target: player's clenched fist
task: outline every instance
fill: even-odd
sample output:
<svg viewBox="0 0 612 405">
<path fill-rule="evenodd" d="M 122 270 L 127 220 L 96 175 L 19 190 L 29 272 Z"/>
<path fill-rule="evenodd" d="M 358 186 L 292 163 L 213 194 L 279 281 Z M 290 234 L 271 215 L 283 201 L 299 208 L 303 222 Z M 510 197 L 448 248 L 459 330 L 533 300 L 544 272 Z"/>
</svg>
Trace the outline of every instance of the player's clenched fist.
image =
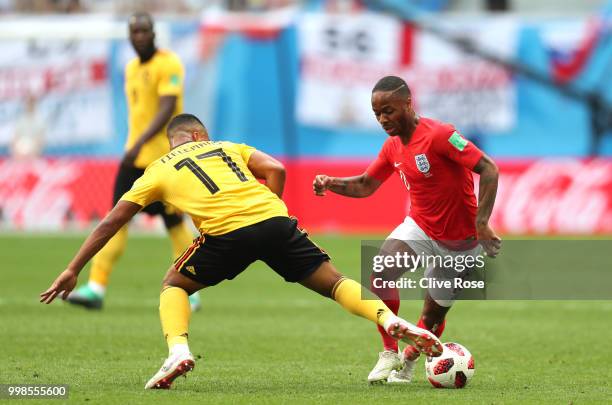
<svg viewBox="0 0 612 405">
<path fill-rule="evenodd" d="M 326 175 L 317 175 L 314 180 L 313 183 L 313 187 L 314 193 L 318 196 L 323 196 L 325 195 L 325 191 L 328 189 L 331 184 L 332 178 Z"/>
</svg>

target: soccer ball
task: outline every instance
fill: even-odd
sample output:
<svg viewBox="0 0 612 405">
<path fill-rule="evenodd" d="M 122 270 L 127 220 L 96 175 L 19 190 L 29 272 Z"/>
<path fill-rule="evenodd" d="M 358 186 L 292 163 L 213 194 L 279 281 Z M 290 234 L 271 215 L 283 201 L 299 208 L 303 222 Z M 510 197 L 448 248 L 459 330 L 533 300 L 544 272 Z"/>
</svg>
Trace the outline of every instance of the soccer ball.
<svg viewBox="0 0 612 405">
<path fill-rule="evenodd" d="M 474 374 L 474 359 L 470 352 L 463 346 L 457 343 L 448 342 L 443 344 L 443 352 L 441 356 L 437 357 L 428 357 L 425 363 L 426 375 L 430 383 L 437 388 L 461 388 L 465 387 Z"/>
</svg>

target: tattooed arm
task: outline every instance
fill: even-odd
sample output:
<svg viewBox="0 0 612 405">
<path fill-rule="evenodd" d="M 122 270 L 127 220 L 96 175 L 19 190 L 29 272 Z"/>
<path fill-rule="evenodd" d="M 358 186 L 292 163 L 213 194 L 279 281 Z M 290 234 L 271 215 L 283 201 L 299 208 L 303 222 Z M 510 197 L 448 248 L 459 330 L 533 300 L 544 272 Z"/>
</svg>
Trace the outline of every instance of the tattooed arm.
<svg viewBox="0 0 612 405">
<path fill-rule="evenodd" d="M 359 176 L 347 177 L 342 178 L 332 177 L 325 175 L 317 175 L 313 183 L 313 189 L 316 195 L 321 196 L 325 195 L 325 191 L 328 190 L 338 194 L 350 197 L 361 198 L 369 196 L 375 192 L 379 188 L 382 183 L 375 178 L 370 176 L 366 173 Z"/>
</svg>

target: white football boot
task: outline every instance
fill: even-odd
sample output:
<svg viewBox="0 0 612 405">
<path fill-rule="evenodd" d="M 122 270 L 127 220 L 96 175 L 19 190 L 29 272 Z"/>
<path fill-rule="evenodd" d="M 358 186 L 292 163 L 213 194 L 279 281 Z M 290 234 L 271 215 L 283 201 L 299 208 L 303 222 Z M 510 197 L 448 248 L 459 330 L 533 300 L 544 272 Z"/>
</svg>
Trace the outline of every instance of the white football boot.
<svg viewBox="0 0 612 405">
<path fill-rule="evenodd" d="M 145 389 L 170 389 L 173 382 L 177 377 L 184 375 L 195 368 L 195 361 L 192 354 L 188 351 L 179 351 L 170 354 L 160 369 L 145 385 Z"/>
<path fill-rule="evenodd" d="M 390 374 L 387 380 L 388 383 L 404 383 L 402 384 L 410 383 L 412 380 L 417 362 L 419 357 L 419 353 L 417 349 L 411 346 L 407 346 L 403 352 L 401 356 L 402 360 L 402 367 L 399 371 L 394 369 Z"/>
<path fill-rule="evenodd" d="M 369 374 L 368 377 L 368 381 L 373 384 L 376 383 L 381 383 L 387 381 L 392 371 L 399 370 L 402 366 L 399 354 L 394 351 L 385 350 L 385 351 L 379 353 L 379 358 L 376 364 Z"/>
</svg>

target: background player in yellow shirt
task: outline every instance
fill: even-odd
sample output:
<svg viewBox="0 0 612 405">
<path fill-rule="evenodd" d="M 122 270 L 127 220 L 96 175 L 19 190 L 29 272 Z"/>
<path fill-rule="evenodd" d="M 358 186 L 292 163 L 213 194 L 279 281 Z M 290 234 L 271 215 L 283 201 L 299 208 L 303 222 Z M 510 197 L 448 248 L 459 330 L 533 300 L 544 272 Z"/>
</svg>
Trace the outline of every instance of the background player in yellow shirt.
<svg viewBox="0 0 612 405">
<path fill-rule="evenodd" d="M 171 117 L 181 112 L 183 108 L 183 94 L 184 68 L 178 56 L 172 52 L 157 48 L 155 44 L 154 24 L 151 15 L 144 13 L 139 13 L 131 16 L 129 20 L 129 39 L 137 56 L 128 63 L 125 70 L 125 90 L 128 108 L 129 131 L 126 144 L 126 150 L 116 177 L 114 189 L 113 204 L 122 196 L 143 173 L 148 165 L 170 150 L 164 130 Z M 93 260 L 88 283 L 70 295 L 68 302 L 94 309 L 100 309 L 113 267 L 125 250 L 128 228 L 126 224 Z M 161 215 L 171 240 L 173 253 L 175 259 L 191 243 L 193 235 L 183 221 L 182 214 L 165 206 L 159 201 L 145 207 L 143 211 L 150 215 Z M 190 298 L 193 309 L 199 309 L 199 297 L 197 294 Z"/>
<path fill-rule="evenodd" d="M 288 282 L 297 282 L 322 295 L 333 299 L 348 311 L 377 323 L 391 335 L 412 345 L 427 355 L 438 356 L 442 351 L 442 344 L 431 332 L 421 329 L 398 317 L 379 299 L 362 300 L 360 284 L 341 275 L 330 262 L 329 256 L 312 242 L 297 226 L 297 221 L 287 216 L 287 208 L 281 199 L 285 178 L 284 166 L 273 158 L 248 146 L 225 142 L 211 142 L 203 124 L 194 115 L 182 114 L 173 119 L 168 126 L 168 137 L 173 150 L 152 163 L 86 240 L 67 268 L 41 296 L 41 302 L 50 303 L 59 295 L 64 299 L 76 284 L 79 272 L 91 257 L 140 210 L 154 201 L 163 201 L 190 215 L 201 235 L 170 267 L 163 282 L 159 308 L 162 327 L 169 349 L 169 356 L 161 368 L 145 385 L 145 389 L 170 387 L 175 378 L 193 369 L 195 362 L 187 343 L 190 310 L 188 294 L 235 277 L 255 261 L 262 260 Z M 235 332 L 242 333 L 238 325 Z"/>
</svg>

